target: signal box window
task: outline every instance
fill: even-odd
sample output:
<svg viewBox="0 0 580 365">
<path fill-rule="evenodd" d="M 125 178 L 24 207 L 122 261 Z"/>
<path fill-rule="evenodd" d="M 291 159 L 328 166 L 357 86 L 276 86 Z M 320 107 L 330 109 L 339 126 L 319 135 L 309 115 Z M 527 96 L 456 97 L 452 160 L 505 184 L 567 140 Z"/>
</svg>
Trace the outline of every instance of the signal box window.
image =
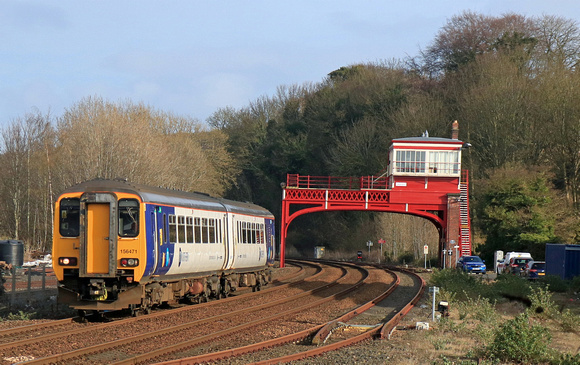
<svg viewBox="0 0 580 365">
<path fill-rule="evenodd" d="M 396 150 L 397 172 L 416 173 L 425 173 L 425 151 L 403 150 Z"/>
<path fill-rule="evenodd" d="M 80 232 L 80 199 L 75 198 L 66 199 L 62 199 L 60 203 L 59 228 L 60 234 L 65 237 L 78 237 Z"/>
<path fill-rule="evenodd" d="M 119 236 L 124 237 L 137 237 L 139 230 L 139 202 L 134 199 L 121 199 L 118 204 L 119 218 Z"/>
</svg>

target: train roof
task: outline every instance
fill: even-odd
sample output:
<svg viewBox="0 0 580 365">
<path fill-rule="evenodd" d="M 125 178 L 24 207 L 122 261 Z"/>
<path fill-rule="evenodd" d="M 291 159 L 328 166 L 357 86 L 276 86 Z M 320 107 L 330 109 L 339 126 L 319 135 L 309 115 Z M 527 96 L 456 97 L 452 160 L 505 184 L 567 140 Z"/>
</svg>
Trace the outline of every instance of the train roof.
<svg viewBox="0 0 580 365">
<path fill-rule="evenodd" d="M 77 192 L 121 192 L 135 194 L 139 196 L 143 202 L 163 205 L 180 206 L 180 207 L 229 212 L 267 217 L 273 217 L 272 213 L 260 206 L 246 202 L 240 202 L 222 198 L 214 197 L 204 193 L 181 191 L 132 183 L 124 180 L 94 179 L 72 186 L 65 190 L 62 194 Z"/>
</svg>

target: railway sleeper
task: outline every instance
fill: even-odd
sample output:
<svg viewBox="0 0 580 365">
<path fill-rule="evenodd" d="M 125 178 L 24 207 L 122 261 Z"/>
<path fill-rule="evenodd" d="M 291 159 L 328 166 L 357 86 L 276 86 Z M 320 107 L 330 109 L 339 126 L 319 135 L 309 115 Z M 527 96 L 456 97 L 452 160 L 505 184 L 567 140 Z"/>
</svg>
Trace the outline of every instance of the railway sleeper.
<svg viewBox="0 0 580 365">
<path fill-rule="evenodd" d="M 221 274 L 207 277 L 180 279 L 173 282 L 153 282 L 143 285 L 135 283 L 131 286 L 117 280 L 92 279 L 79 284 L 79 289 L 78 293 L 64 287 L 59 287 L 59 301 L 73 306 L 78 310 L 82 318 L 92 311 L 98 314 L 109 311 L 128 309 L 132 316 L 150 313 L 153 308 L 183 300 L 192 304 L 206 302 L 211 298 L 219 299 L 228 297 L 240 287 L 251 287 L 253 291 L 258 291 L 272 279 L 270 270 L 258 271 L 259 272 Z"/>
</svg>

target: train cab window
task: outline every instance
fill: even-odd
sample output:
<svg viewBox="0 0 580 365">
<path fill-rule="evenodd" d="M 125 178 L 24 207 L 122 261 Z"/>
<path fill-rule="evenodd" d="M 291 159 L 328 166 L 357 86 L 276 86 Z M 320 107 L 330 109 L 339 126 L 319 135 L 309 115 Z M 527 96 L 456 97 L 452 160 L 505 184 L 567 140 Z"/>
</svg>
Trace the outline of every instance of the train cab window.
<svg viewBox="0 0 580 365">
<path fill-rule="evenodd" d="M 78 237 L 80 233 L 80 199 L 76 198 L 66 198 L 61 200 L 60 204 L 59 227 L 60 234 L 65 237 Z"/>
<path fill-rule="evenodd" d="M 139 202 L 134 199 L 120 199 L 118 203 L 119 229 L 119 236 L 124 237 L 136 237 L 139 232 Z"/>
</svg>

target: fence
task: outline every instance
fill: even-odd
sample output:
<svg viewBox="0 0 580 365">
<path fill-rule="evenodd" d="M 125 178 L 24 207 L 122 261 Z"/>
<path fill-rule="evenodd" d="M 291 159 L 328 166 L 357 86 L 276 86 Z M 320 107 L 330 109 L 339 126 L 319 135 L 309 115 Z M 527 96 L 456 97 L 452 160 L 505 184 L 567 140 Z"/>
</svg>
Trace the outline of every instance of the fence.
<svg viewBox="0 0 580 365">
<path fill-rule="evenodd" d="M 18 311 L 33 312 L 45 314 L 49 313 L 53 314 L 57 313 L 59 309 L 56 303 L 57 291 L 57 281 L 51 268 L 47 268 L 43 266 L 34 268 L 11 268 L 0 272 L 0 310 L 9 312 Z"/>
</svg>

